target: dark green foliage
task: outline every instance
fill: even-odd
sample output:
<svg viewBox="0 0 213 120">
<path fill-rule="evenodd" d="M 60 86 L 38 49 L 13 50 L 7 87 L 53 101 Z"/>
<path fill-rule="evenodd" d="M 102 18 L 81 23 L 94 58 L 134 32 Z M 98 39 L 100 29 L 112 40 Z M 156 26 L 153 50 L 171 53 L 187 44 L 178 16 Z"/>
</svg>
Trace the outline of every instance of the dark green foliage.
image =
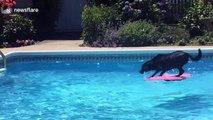
<svg viewBox="0 0 213 120">
<path fill-rule="evenodd" d="M 95 47 L 118 47 L 123 45 L 119 44 L 120 36 L 119 32 L 120 30 L 119 28 L 118 30 L 112 27 L 113 28 L 110 28 L 106 29 L 106 30 L 102 39 L 99 39 L 94 41 L 90 43 L 90 46 Z"/>
<path fill-rule="evenodd" d="M 211 24 L 206 20 L 212 20 L 209 18 L 213 17 L 213 9 L 212 5 L 208 1 L 210 0 L 195 0 L 192 7 L 190 1 L 177 1 L 181 4 L 178 4 L 177 8 L 171 8 L 175 7 L 169 3 L 168 0 L 108 0 L 104 1 L 100 0 L 91 0 L 91 7 L 85 7 L 83 14 L 83 31 L 82 38 L 86 44 L 95 47 L 116 47 L 120 46 L 124 47 L 135 46 L 144 46 L 167 45 L 178 45 L 182 46 L 191 44 L 191 41 L 196 42 L 203 45 L 208 45 L 212 43 L 212 41 L 210 33 L 206 34 L 203 36 L 194 38 L 193 40 L 189 40 L 194 36 L 199 35 L 203 35 L 205 31 L 205 27 L 210 29 L 207 24 Z M 187 13 L 181 22 L 180 26 L 177 25 L 177 21 L 182 18 L 182 17 L 187 10 Z M 177 20 L 174 19 L 178 13 Z M 107 6 L 114 6 L 112 7 L 105 7 Z"/>
<path fill-rule="evenodd" d="M 137 21 L 135 22 L 129 23 L 124 25 L 121 29 L 119 33 L 120 38 L 119 40 L 119 44 L 121 44 L 123 46 L 149 46 L 154 44 L 159 38 L 160 37 L 157 30 L 157 27 L 145 21 Z"/>
<path fill-rule="evenodd" d="M 90 7 L 86 6 L 83 12 L 82 19 L 82 23 L 84 30 L 83 28 L 82 39 L 83 39 L 85 44 L 90 44 L 90 45 L 95 41 L 102 41 L 104 40 L 104 36 L 106 29 L 114 26 L 115 27 L 117 26 L 117 22 L 116 22 L 119 17 L 117 10 L 112 7 L 99 7 L 93 6 L 95 7 Z"/>
<path fill-rule="evenodd" d="M 128 23 L 124 25 L 118 29 L 112 29 L 114 28 L 107 29 L 104 36 L 104 40 L 100 40 L 93 42 L 91 46 L 96 47 L 122 47 L 145 46 L 154 45 L 159 38 L 160 38 L 160 34 L 157 30 L 158 28 L 151 24 L 145 21 L 134 21 L 136 22 Z"/>
<path fill-rule="evenodd" d="M 166 45 L 164 44 L 172 45 L 176 44 L 181 45 L 187 44 L 190 37 L 190 35 L 188 31 L 183 28 L 181 28 L 178 26 L 173 26 L 163 25 L 165 26 L 161 26 L 160 25 L 159 30 L 161 33 L 161 37 L 158 42 L 158 44 L 162 44 Z"/>
<path fill-rule="evenodd" d="M 198 36 L 194 38 L 191 40 L 191 44 L 202 45 L 213 45 L 213 32 L 208 32 L 206 33 L 202 36 Z"/>
<path fill-rule="evenodd" d="M 194 2 L 192 7 L 190 7 L 188 11 L 186 16 L 185 16 L 181 22 L 181 26 L 182 25 L 187 29 L 189 30 L 192 37 L 198 35 L 202 35 L 204 32 L 204 27 L 203 20 L 206 18 L 213 17 L 213 6 L 209 3 L 205 4 L 204 0 L 195 0 L 195 2 Z"/>
<path fill-rule="evenodd" d="M 34 35 L 35 31 L 32 21 L 32 20 L 29 19 L 20 15 L 13 15 L 9 21 L 7 21 L 3 27 L 3 32 L 2 36 L 4 40 L 4 42 L 12 43 L 19 39 L 20 40 L 32 39 L 33 35 Z"/>
<path fill-rule="evenodd" d="M 132 46 L 146 46 L 165 45 L 181 45 L 181 46 L 185 45 L 189 43 L 190 36 L 189 32 L 184 29 L 179 27 L 180 26 L 171 26 L 165 25 L 155 26 L 145 21 L 137 21 L 135 22 L 129 23 L 125 25 L 118 30 L 107 30 L 107 35 L 105 35 L 105 41 L 111 41 L 108 43 L 112 43 L 112 41 L 114 42 L 113 45 L 116 46 L 123 46 L 127 47 Z"/>
<path fill-rule="evenodd" d="M 162 21 L 164 22 L 168 22 L 168 20 L 172 18 L 168 0 L 161 0 L 163 1 L 155 0 L 120 0 L 119 5 L 118 3 L 118 8 L 119 8 L 121 12 L 123 22 L 124 21 L 130 21 L 139 20 L 143 19 L 141 20 L 147 19 L 145 20 L 150 20 L 153 22 L 158 22 Z"/>
</svg>

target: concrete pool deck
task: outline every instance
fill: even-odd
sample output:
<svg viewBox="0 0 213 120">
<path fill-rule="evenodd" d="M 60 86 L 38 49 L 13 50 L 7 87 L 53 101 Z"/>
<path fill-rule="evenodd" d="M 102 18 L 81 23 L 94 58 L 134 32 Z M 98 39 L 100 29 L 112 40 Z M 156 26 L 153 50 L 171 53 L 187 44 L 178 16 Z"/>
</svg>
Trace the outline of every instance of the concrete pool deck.
<svg viewBox="0 0 213 120">
<path fill-rule="evenodd" d="M 212 49 L 213 51 L 213 46 L 169 46 L 151 47 L 118 47 L 112 48 L 114 47 L 108 48 L 97 48 L 87 47 L 83 47 L 79 46 L 84 42 L 81 40 L 45 40 L 43 41 L 38 43 L 34 45 L 22 47 L 12 48 L 6 48 L 0 49 L 4 54 L 17 51 L 63 51 L 74 50 L 72 51 L 79 50 L 115 50 L 188 50 L 201 48 L 202 49 Z"/>
</svg>

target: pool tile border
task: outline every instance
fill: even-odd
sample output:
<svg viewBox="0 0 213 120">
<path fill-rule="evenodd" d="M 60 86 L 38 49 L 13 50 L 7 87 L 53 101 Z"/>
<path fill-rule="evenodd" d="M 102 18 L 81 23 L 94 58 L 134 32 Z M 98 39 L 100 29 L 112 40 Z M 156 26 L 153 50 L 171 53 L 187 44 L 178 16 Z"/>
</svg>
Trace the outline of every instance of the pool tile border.
<svg viewBox="0 0 213 120">
<path fill-rule="evenodd" d="M 43 62 L 48 61 L 46 62 L 65 61 L 77 62 L 80 61 L 88 61 L 92 60 L 99 61 L 105 60 L 116 61 L 121 61 L 142 60 L 146 60 L 151 58 L 157 54 L 160 53 L 164 53 L 171 52 L 171 50 L 169 51 L 157 51 L 153 52 L 147 51 L 99 51 L 79 52 L 17 52 L 11 53 L 6 56 L 7 60 L 7 63 L 22 62 Z M 204 52 L 202 59 L 213 60 L 213 52 L 211 51 L 208 51 Z M 197 54 L 197 50 L 193 50 L 195 51 L 187 51 L 194 56 L 198 55 Z"/>
</svg>

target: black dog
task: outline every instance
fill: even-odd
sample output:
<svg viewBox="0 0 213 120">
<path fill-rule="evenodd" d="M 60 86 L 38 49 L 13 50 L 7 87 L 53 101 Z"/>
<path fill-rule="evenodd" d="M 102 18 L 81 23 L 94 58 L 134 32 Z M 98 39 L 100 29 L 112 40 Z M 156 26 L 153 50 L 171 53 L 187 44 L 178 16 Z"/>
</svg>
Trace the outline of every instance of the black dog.
<svg viewBox="0 0 213 120">
<path fill-rule="evenodd" d="M 201 59 L 202 55 L 201 51 L 202 50 L 198 49 L 198 54 L 196 57 L 192 57 L 191 55 L 187 53 L 182 51 L 178 51 L 168 54 L 159 54 L 152 59 L 143 64 L 141 69 L 140 72 L 142 75 L 145 72 L 153 70 L 155 70 L 155 73 L 151 76 L 149 77 L 154 77 L 157 73 L 161 71 L 160 76 L 161 76 L 167 71 L 176 68 L 179 70 L 179 74 L 175 76 L 180 77 L 184 72 L 183 68 L 182 67 L 188 62 L 189 58 L 194 61 L 197 61 Z"/>
</svg>

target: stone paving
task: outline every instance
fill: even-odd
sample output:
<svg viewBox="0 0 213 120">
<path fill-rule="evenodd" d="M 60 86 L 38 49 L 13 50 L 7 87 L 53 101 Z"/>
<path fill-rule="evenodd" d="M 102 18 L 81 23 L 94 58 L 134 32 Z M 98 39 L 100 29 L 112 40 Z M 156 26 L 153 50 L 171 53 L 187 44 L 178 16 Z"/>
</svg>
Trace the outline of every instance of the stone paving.
<svg viewBox="0 0 213 120">
<path fill-rule="evenodd" d="M 182 50 L 199 49 L 197 48 L 206 49 L 212 49 L 213 51 L 213 46 L 169 46 L 151 47 L 128 47 L 104 48 L 97 48 L 87 47 L 83 47 L 80 45 L 84 42 L 81 40 L 45 40 L 43 41 L 38 43 L 34 45 L 22 47 L 12 48 L 6 48 L 0 49 L 4 54 L 11 52 L 20 51 L 70 51 L 68 50 L 73 51 L 88 50 L 86 51 L 95 50 L 131 50 L 172 50 L 170 49 L 177 50 Z"/>
</svg>

